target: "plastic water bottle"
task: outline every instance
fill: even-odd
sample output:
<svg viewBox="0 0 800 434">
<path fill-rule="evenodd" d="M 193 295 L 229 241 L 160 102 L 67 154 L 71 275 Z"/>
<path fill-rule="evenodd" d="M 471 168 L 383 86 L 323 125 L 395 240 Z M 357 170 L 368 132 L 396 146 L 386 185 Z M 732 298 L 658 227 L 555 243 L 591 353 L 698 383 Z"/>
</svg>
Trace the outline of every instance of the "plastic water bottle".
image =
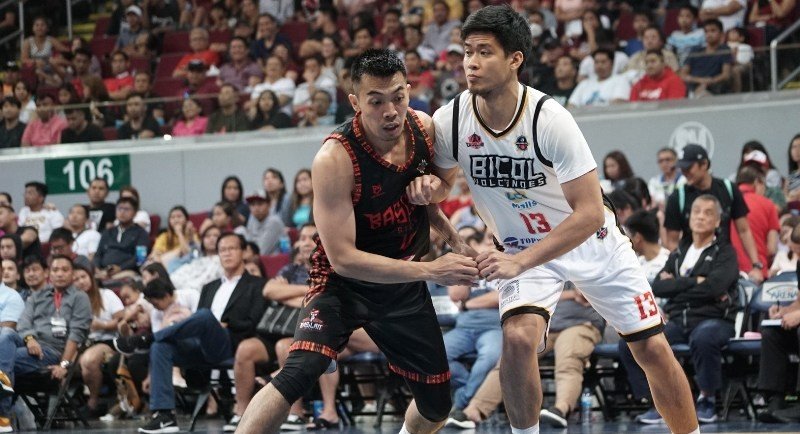
<svg viewBox="0 0 800 434">
<path fill-rule="evenodd" d="M 282 235 L 279 239 L 279 249 L 281 253 L 290 253 L 291 251 L 291 243 L 290 238 L 286 235 Z"/>
<path fill-rule="evenodd" d="M 580 401 L 581 409 L 581 420 L 583 425 L 591 424 L 592 410 L 592 400 L 593 396 L 589 388 L 584 388 L 583 392 L 582 392 Z"/>
<path fill-rule="evenodd" d="M 136 254 L 136 262 L 137 266 L 140 266 L 146 261 L 147 257 L 147 246 L 139 245 L 138 245 L 135 250 Z"/>
</svg>

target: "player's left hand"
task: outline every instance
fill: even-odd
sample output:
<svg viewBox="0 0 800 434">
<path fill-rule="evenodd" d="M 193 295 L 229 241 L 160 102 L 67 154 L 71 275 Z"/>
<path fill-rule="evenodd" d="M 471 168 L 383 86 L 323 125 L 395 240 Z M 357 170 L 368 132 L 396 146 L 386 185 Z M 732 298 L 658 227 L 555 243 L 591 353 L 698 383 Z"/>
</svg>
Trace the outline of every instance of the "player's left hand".
<svg viewBox="0 0 800 434">
<path fill-rule="evenodd" d="M 478 265 L 479 274 L 488 280 L 503 279 L 509 279 L 518 276 L 524 269 L 515 256 L 497 251 L 490 251 L 479 254 L 476 259 Z"/>
<path fill-rule="evenodd" d="M 432 199 L 434 190 L 436 189 L 441 181 L 439 178 L 434 175 L 422 175 L 413 179 L 406 189 L 406 193 L 411 203 L 415 205 L 426 205 L 430 204 Z"/>
</svg>

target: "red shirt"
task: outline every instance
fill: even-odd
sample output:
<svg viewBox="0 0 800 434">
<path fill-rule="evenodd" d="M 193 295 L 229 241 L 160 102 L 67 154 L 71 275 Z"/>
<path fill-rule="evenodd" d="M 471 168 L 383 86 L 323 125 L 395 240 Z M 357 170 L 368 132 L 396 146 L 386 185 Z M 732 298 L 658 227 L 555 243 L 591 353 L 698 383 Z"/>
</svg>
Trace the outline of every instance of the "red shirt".
<svg viewBox="0 0 800 434">
<path fill-rule="evenodd" d="M 631 88 L 630 101 L 648 101 L 674 99 L 682 99 L 686 97 L 686 87 L 682 80 L 668 67 L 665 68 L 661 76 L 654 79 L 646 75 Z"/>
<path fill-rule="evenodd" d="M 175 70 L 185 70 L 189 63 L 194 60 L 201 60 L 208 68 L 212 65 L 218 65 L 220 61 L 219 54 L 213 51 L 207 50 L 199 52 L 188 54 L 182 57 L 178 64 L 176 65 Z"/>
<path fill-rule="evenodd" d="M 134 79 L 129 72 L 125 71 L 115 77 L 103 80 L 108 92 L 115 92 L 120 90 L 124 88 L 132 88 L 134 83 Z"/>
<path fill-rule="evenodd" d="M 763 270 L 765 277 L 770 265 L 767 258 L 767 236 L 770 231 L 780 232 L 780 226 L 776 205 L 767 198 L 756 193 L 753 186 L 744 184 L 739 187 L 749 211 L 747 218 L 754 241 L 756 245 L 759 260 L 764 266 Z M 733 246 L 736 251 L 740 271 L 748 273 L 752 270 L 752 262 L 744 249 L 735 226 L 735 222 L 731 221 L 730 235 Z"/>
</svg>

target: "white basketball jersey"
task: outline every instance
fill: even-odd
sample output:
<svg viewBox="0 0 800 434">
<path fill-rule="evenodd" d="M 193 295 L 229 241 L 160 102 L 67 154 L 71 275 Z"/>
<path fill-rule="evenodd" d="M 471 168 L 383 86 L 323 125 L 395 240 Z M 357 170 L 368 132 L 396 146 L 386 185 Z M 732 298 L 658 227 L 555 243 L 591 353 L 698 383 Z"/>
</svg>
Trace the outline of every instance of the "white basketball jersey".
<svg viewBox="0 0 800 434">
<path fill-rule="evenodd" d="M 539 91 L 520 84 L 519 91 L 518 109 L 511 123 L 504 131 L 498 132 L 487 128 L 476 110 L 477 98 L 467 91 L 458 96 L 457 141 L 453 143 L 453 101 L 436 111 L 433 117 L 436 134 L 434 163 L 446 170 L 460 164 L 468 180 L 474 203 L 480 215 L 509 253 L 518 252 L 541 240 L 572 212 L 560 185 L 588 173 L 597 167 L 588 145 L 571 114 L 553 99 L 544 101 L 535 120 L 536 105 L 547 95 Z M 454 146 L 457 153 L 457 162 L 454 158 Z"/>
</svg>

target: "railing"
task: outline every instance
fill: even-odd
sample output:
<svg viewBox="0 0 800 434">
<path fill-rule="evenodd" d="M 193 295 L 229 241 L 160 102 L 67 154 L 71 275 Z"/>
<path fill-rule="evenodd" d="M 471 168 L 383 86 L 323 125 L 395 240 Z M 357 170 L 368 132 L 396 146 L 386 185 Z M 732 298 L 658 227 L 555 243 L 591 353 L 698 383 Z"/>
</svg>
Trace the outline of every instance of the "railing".
<svg viewBox="0 0 800 434">
<path fill-rule="evenodd" d="M 19 36 L 19 41 L 20 49 L 21 51 L 24 38 L 24 9 L 23 5 L 26 0 L 8 0 L 0 2 L 0 11 L 3 10 L 10 5 L 16 2 L 18 5 L 18 17 L 19 29 L 4 37 L 0 41 L 0 46 L 4 44 L 18 36 Z"/>
<path fill-rule="evenodd" d="M 771 77 L 772 91 L 777 91 L 782 88 L 796 76 L 800 73 L 800 66 L 791 72 L 782 80 L 778 83 L 778 57 L 777 53 L 779 43 L 786 39 L 800 29 L 800 19 L 799 19 L 783 32 L 770 42 L 769 51 L 770 49 L 770 59 Z"/>
</svg>

